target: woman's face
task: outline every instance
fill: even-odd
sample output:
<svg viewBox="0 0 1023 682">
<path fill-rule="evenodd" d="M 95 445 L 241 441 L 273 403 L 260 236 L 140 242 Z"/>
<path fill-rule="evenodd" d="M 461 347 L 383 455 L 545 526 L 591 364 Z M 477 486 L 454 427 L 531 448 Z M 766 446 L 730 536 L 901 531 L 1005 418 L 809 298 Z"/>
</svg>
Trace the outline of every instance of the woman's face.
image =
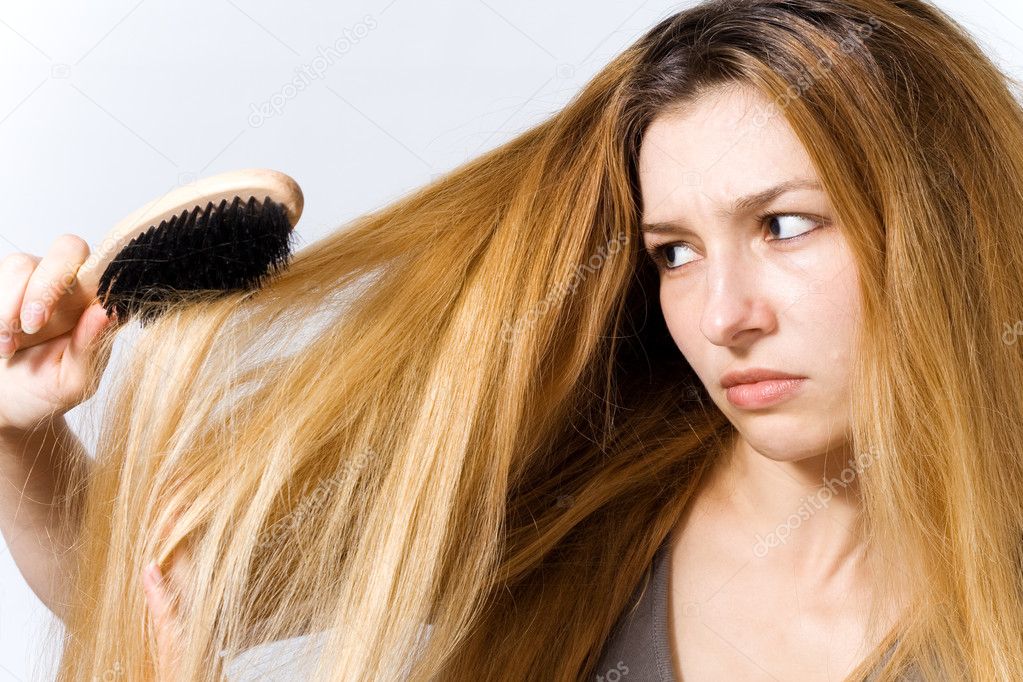
<svg viewBox="0 0 1023 682">
<path fill-rule="evenodd" d="M 662 114 L 650 124 L 641 147 L 639 163 L 645 246 L 660 252 L 660 301 L 670 334 L 716 403 L 752 447 L 770 459 L 795 461 L 843 446 L 847 438 L 849 375 L 860 309 L 856 266 L 823 189 L 804 185 L 819 182 L 813 164 L 776 105 L 752 89 L 734 87 L 712 91 L 682 111 Z M 724 389 L 721 379 L 727 372 L 761 367 L 802 378 Z M 740 205 L 738 201 L 783 185 L 793 184 Z"/>
</svg>

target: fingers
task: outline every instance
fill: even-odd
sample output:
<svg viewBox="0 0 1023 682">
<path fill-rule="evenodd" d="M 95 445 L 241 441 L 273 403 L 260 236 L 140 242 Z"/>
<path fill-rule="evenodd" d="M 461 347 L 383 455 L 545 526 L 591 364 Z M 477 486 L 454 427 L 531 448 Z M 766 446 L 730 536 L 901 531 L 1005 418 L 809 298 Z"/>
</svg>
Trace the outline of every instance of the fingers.
<svg viewBox="0 0 1023 682">
<path fill-rule="evenodd" d="M 154 561 L 147 566 L 142 575 L 143 589 L 149 610 L 153 618 L 155 635 L 157 643 L 157 665 L 159 682 L 170 682 L 176 679 L 176 660 L 180 645 L 176 613 L 158 564 Z"/>
<path fill-rule="evenodd" d="M 142 577 L 143 587 L 148 607 L 153 617 L 157 649 L 158 682 L 178 682 L 177 657 L 180 651 L 181 642 L 178 614 L 172 600 L 172 576 L 162 574 L 157 561 L 153 561 L 143 571 Z M 180 516 L 181 510 L 175 509 L 157 532 L 161 540 L 165 540 L 171 527 Z M 171 555 L 171 572 L 178 568 L 179 559 L 177 548 Z"/>
<path fill-rule="evenodd" d="M 51 317 L 56 306 L 63 296 L 80 286 L 77 279 L 78 270 L 88 257 L 90 252 L 89 246 L 82 238 L 72 234 L 63 234 L 56 239 L 45 256 L 41 258 L 28 253 L 13 253 L 0 260 L 0 356 L 9 359 L 17 349 L 19 334 L 32 334 L 42 328 Z"/>
<path fill-rule="evenodd" d="M 88 242 L 73 234 L 64 234 L 57 237 L 47 253 L 37 265 L 26 286 L 20 314 L 21 327 L 26 334 L 31 334 L 39 330 L 48 321 L 59 298 L 77 286 L 77 272 L 90 253 Z"/>
<path fill-rule="evenodd" d="M 12 356 L 16 349 L 16 334 L 21 331 L 20 312 L 25 291 L 29 278 L 42 258 L 26 253 L 13 253 L 0 260 L 0 354 L 5 358 Z"/>
<path fill-rule="evenodd" d="M 103 330 L 110 326 L 118 324 L 115 317 L 108 317 L 102 305 L 98 303 L 94 303 L 85 310 L 72 332 L 70 340 L 62 358 L 62 363 L 76 372 L 84 372 L 87 367 L 87 358 L 93 351 L 93 343 Z M 99 371 L 103 370 L 109 358 L 110 348 L 107 348 L 104 356 L 100 358 Z M 79 386 L 86 377 L 76 377 L 79 381 Z"/>
<path fill-rule="evenodd" d="M 188 549 L 189 541 L 186 537 L 178 543 L 165 559 L 167 569 L 163 574 L 165 588 L 176 590 L 178 594 L 182 594 L 185 589 L 192 574 L 193 561 Z M 172 527 L 181 517 L 183 509 L 177 508 L 171 513 L 159 530 L 159 537 L 162 542 L 166 540 Z"/>
</svg>

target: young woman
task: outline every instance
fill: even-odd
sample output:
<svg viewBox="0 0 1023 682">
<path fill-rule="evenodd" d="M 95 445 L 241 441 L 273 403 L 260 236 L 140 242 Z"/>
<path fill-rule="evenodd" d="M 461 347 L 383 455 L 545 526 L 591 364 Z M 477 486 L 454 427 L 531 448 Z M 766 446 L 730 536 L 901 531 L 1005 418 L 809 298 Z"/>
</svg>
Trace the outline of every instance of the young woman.
<svg viewBox="0 0 1023 682">
<path fill-rule="evenodd" d="M 112 340 L 91 311 L 71 335 L 6 360 L 1 417 L 9 462 L 32 447 L 62 465 L 53 495 L 67 507 L 54 535 L 73 548 L 64 559 L 25 558 L 37 584 L 68 626 L 60 680 L 93 679 L 116 663 L 129 679 L 216 680 L 243 648 L 316 633 L 320 649 L 307 648 L 310 679 L 428 680 L 1023 679 L 1023 352 L 1014 331 L 1023 314 L 1023 114 L 1013 84 L 948 16 L 920 0 L 712 0 L 663 20 L 602 70 L 562 111 L 495 150 L 313 244 L 264 290 L 173 311 L 142 333 L 114 387 L 94 463 L 83 474 L 80 455 L 29 427 L 89 394 L 84 378 L 64 386 L 58 376 L 95 377 Z M 5 316 L 14 321 L 37 283 L 28 269 L 4 268 Z M 152 558 L 163 565 L 166 581 L 138 578 Z"/>
</svg>

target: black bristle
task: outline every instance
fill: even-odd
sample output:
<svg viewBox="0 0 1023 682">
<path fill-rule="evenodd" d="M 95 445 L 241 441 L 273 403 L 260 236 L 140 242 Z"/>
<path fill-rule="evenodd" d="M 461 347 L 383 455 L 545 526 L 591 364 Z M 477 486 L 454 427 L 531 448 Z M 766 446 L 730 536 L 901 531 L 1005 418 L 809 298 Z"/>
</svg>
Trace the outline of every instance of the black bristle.
<svg viewBox="0 0 1023 682">
<path fill-rule="evenodd" d="M 254 196 L 245 201 L 236 196 L 230 204 L 225 198 L 216 207 L 211 201 L 203 208 L 185 210 L 136 236 L 113 259 L 100 278 L 98 295 L 109 315 L 115 311 L 122 322 L 135 315 L 143 325 L 155 319 L 172 304 L 189 300 L 189 295 L 213 291 L 225 292 L 258 288 L 269 278 L 287 266 L 291 255 L 293 231 L 284 206 L 265 197 L 261 204 Z"/>
</svg>

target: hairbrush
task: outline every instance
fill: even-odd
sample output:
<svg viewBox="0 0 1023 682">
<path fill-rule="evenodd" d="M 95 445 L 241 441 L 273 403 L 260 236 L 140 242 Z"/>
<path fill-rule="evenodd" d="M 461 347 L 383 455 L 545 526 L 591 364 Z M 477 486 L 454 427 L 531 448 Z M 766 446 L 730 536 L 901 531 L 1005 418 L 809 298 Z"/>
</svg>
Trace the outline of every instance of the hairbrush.
<svg viewBox="0 0 1023 682">
<path fill-rule="evenodd" d="M 83 311 L 99 300 L 109 316 L 116 313 L 119 322 L 135 317 L 144 325 L 156 319 L 170 307 L 198 294 L 255 289 L 288 265 L 293 244 L 293 229 L 303 210 L 303 195 L 297 183 L 285 174 L 268 169 L 253 168 L 223 173 L 175 188 L 125 217 L 108 233 L 101 244 L 78 269 L 70 291 L 61 297 L 47 323 L 33 334 L 24 334 L 18 348 L 30 347 L 67 332 L 74 328 Z"/>
</svg>

